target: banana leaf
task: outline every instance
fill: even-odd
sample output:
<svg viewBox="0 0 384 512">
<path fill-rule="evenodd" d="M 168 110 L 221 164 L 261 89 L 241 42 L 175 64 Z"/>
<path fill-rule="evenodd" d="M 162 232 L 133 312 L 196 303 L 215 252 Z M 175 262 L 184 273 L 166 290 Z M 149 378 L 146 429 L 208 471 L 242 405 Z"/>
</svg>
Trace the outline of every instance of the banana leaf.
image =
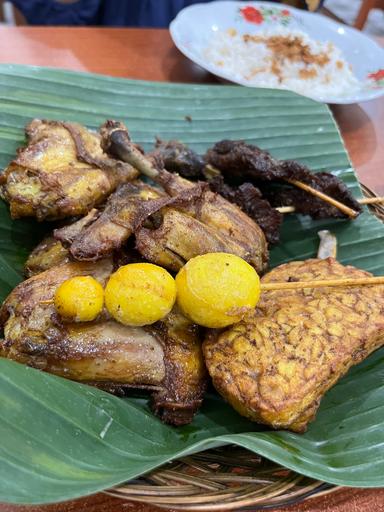
<svg viewBox="0 0 384 512">
<path fill-rule="evenodd" d="M 317 417 L 304 435 L 271 431 L 241 417 L 216 394 L 208 395 L 202 409 L 191 425 L 179 428 L 164 425 L 149 411 L 146 399 L 136 395 L 123 400 L 96 389 L 47 374 L 4 359 L 0 359 L 0 431 L 2 442 L 0 448 L 0 501 L 18 503 L 51 503 L 90 494 L 133 478 L 180 456 L 227 444 L 238 444 L 305 475 L 340 485 L 364 487 L 384 486 L 384 351 L 380 350 L 353 369 L 324 397 Z M 242 139 L 259 144 L 278 158 L 296 159 L 307 164 L 315 171 L 328 169 L 341 177 L 358 198 L 361 192 L 331 113 L 326 106 L 289 92 L 265 89 L 253 89 L 234 86 L 203 86 L 144 82 L 42 68 L 2 65 L 0 71 L 0 166 L 4 168 L 24 141 L 23 126 L 34 117 L 77 121 L 95 129 L 107 118 L 116 118 L 126 122 L 135 141 L 150 149 L 156 135 L 164 139 L 178 138 L 200 152 L 222 138 Z M 305 216 L 287 215 L 282 228 L 282 242 L 271 251 L 271 265 L 315 256 L 318 244 L 317 231 L 326 227 L 336 233 L 339 243 L 339 260 L 378 274 L 384 274 L 384 226 L 366 210 L 356 221 L 314 221 Z M 31 220 L 11 221 L 6 204 L 0 203 L 0 295 L 1 301 L 22 278 L 22 266 L 28 253 L 50 227 Z"/>
</svg>

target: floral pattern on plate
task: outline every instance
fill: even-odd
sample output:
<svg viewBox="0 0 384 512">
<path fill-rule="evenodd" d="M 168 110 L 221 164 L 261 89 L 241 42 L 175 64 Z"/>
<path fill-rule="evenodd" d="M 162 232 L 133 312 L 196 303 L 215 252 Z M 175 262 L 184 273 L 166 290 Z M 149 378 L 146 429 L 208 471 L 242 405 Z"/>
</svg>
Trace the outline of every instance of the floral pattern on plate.
<svg viewBox="0 0 384 512">
<path fill-rule="evenodd" d="M 261 8 L 256 8 L 252 6 L 246 6 L 239 9 L 239 13 L 245 21 L 259 25 L 263 24 L 265 22 L 276 22 L 284 26 L 288 26 L 292 19 L 292 13 L 287 9 L 271 8 L 259 7 Z"/>
<path fill-rule="evenodd" d="M 306 33 L 315 40 L 332 42 L 342 53 L 346 62 L 351 66 L 354 74 L 360 83 L 358 87 L 351 87 L 342 94 L 318 93 L 311 96 L 315 100 L 326 103 L 353 103 L 369 100 L 384 95 L 384 50 L 370 38 L 363 33 L 319 14 L 280 5 L 266 1 L 261 2 L 248 0 L 243 3 L 231 0 L 218 0 L 201 4 L 194 4 L 180 11 L 170 26 L 171 36 L 178 49 L 194 62 L 224 80 L 248 86 L 249 81 L 221 66 L 216 66 L 209 61 L 204 53 L 210 39 L 218 31 L 232 30 L 235 24 L 237 34 L 251 33 L 255 35 L 260 31 L 281 28 L 294 31 L 299 30 Z"/>
<path fill-rule="evenodd" d="M 369 73 L 367 78 L 373 81 L 373 86 L 376 87 L 384 87 L 384 69 L 380 69 L 376 71 Z"/>
</svg>

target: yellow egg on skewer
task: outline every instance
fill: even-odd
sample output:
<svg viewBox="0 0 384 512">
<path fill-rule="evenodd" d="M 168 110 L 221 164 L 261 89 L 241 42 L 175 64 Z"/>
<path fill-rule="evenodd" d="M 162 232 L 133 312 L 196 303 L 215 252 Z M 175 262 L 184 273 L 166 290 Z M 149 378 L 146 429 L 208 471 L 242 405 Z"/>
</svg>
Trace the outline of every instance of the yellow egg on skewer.
<svg viewBox="0 0 384 512">
<path fill-rule="evenodd" d="M 173 278 L 164 268 L 148 263 L 135 263 L 120 267 L 110 278 L 105 289 L 105 300 L 106 308 L 114 319 L 126 325 L 135 326 L 149 325 L 161 319 L 171 311 L 176 299 L 176 286 Z"/>
<path fill-rule="evenodd" d="M 185 315 L 194 322 L 205 327 L 218 328 L 227 326 L 239 321 L 249 312 L 255 308 L 260 296 L 260 279 L 255 269 L 244 260 L 236 255 L 224 253 L 210 253 L 190 259 L 176 276 L 177 301 Z"/>
<path fill-rule="evenodd" d="M 60 316 L 69 321 L 80 322 L 92 321 L 99 315 L 103 308 L 104 296 L 104 291 L 102 286 L 97 280 L 90 276 L 77 276 L 66 280 L 57 288 L 54 299 L 55 307 Z"/>
</svg>

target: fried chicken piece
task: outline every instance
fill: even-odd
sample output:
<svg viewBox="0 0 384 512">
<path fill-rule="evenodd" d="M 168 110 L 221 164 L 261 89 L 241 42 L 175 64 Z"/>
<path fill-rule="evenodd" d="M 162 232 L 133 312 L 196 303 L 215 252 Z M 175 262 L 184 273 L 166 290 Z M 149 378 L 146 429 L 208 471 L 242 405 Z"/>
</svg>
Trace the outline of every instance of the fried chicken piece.
<svg viewBox="0 0 384 512">
<path fill-rule="evenodd" d="M 154 212 L 158 211 L 163 201 L 159 201 L 162 197 L 166 197 L 161 190 L 157 190 L 143 182 L 138 180 L 120 186 L 109 198 L 103 211 L 95 221 L 88 223 L 84 228 L 72 233 L 73 229 L 70 225 L 54 231 L 54 236 L 69 248 L 71 255 L 78 260 L 94 261 L 104 257 L 119 249 L 133 233 L 136 227 Z"/>
<path fill-rule="evenodd" d="M 191 216 L 183 214 L 177 210 L 166 208 L 163 213 L 161 226 L 157 229 L 142 228 L 136 232 L 136 248 L 147 260 L 163 266 L 172 271 L 177 271 L 190 259 L 196 256 L 212 252 L 227 252 L 245 255 L 243 247 L 234 240 L 229 239 L 224 236 L 217 230 Z"/>
<path fill-rule="evenodd" d="M 138 174 L 136 170 L 128 164 L 108 157 L 101 149 L 99 135 L 78 124 L 34 119 L 26 128 L 28 143 L 27 147 L 20 149 L 16 158 L 8 165 L 0 179 L 0 195 L 10 203 L 11 218 L 34 216 L 39 220 L 50 220 L 85 214 L 94 206 L 101 203 L 118 185 L 134 179 Z"/>
<path fill-rule="evenodd" d="M 199 231 L 203 233 L 203 224 L 206 228 L 206 235 L 198 236 L 197 232 L 190 236 L 196 240 L 196 245 L 193 250 L 194 255 L 204 254 L 205 236 L 212 239 L 213 230 L 222 247 L 221 251 L 234 253 L 243 258 L 255 267 L 258 272 L 264 272 L 268 261 L 268 253 L 266 239 L 259 226 L 235 205 L 209 190 L 208 186 L 203 183 L 194 183 L 179 176 L 156 166 L 160 162 L 154 162 L 139 151 L 131 142 L 126 127 L 121 123 L 113 121 L 107 121 L 101 129 L 102 139 L 102 147 L 108 152 L 119 158 L 132 164 L 141 172 L 152 179 L 163 188 L 173 200 L 162 206 L 169 206 L 190 217 L 194 218 L 200 225 L 186 218 L 179 227 L 172 224 L 172 233 L 184 229 L 183 224 L 199 225 Z M 167 230 L 163 228 L 161 241 L 157 251 L 155 246 L 150 254 L 155 254 L 168 244 Z M 181 215 L 173 214 L 174 219 L 182 219 Z M 190 249 L 185 248 L 184 252 L 188 253 Z M 140 235 L 136 232 L 136 236 L 140 239 Z M 158 241 L 158 232 L 156 236 Z"/>
<path fill-rule="evenodd" d="M 97 220 L 101 212 L 99 209 L 93 208 L 88 214 L 83 217 L 79 219 L 64 225 L 63 227 L 55 229 L 53 233 L 54 238 L 62 242 L 64 246 L 70 245 L 86 228 Z"/>
<path fill-rule="evenodd" d="M 220 195 L 230 202 L 235 204 L 260 226 L 269 244 L 275 244 L 279 242 L 279 233 L 281 224 L 283 219 L 283 215 L 270 205 L 268 201 L 262 197 L 260 190 L 250 183 L 246 182 L 238 186 L 231 186 L 224 181 L 224 177 L 219 170 L 209 165 L 205 164 L 204 158 L 196 153 L 183 143 L 174 140 L 164 141 L 157 139 L 155 148 L 148 156 L 158 162 L 162 162 L 166 170 L 174 173 L 178 173 L 181 177 L 193 180 L 206 180 L 211 191 Z"/>
<path fill-rule="evenodd" d="M 187 146 L 179 141 L 174 140 L 164 141 L 157 138 L 155 148 L 149 156 L 157 161 L 161 161 L 164 168 L 171 172 L 180 174 L 184 178 L 195 180 L 204 179 L 204 173 L 205 163 L 203 157 L 196 153 Z"/>
<path fill-rule="evenodd" d="M 68 262 L 70 258 L 68 250 L 64 248 L 60 241 L 56 240 L 53 236 L 47 236 L 36 246 L 27 258 L 24 269 L 26 277 L 31 277 L 51 268 Z"/>
<path fill-rule="evenodd" d="M 314 419 L 322 397 L 352 366 L 360 362 L 384 343 L 384 285 L 347 287 L 273 291 L 264 292 L 252 318 L 241 322 L 224 331 L 211 331 L 204 343 L 203 349 L 208 370 L 216 388 L 239 413 L 255 421 L 269 425 L 277 429 L 287 429 L 297 432 L 305 432 L 308 422 Z M 281 265 L 264 276 L 262 282 L 283 282 L 293 280 L 300 281 L 366 277 L 369 273 L 350 266 L 344 266 L 331 258 L 324 260 L 315 259 Z"/>
<path fill-rule="evenodd" d="M 0 343 L 0 355 L 51 373 L 111 390 L 115 388 L 135 387 L 148 389 L 153 392 L 153 408 L 164 421 L 178 425 L 190 422 L 201 403 L 205 388 L 206 372 L 202 357 L 198 328 L 183 317 L 176 308 L 162 321 L 144 328 L 137 328 L 125 326 L 109 318 L 105 311 L 95 322 L 73 323 L 63 322 L 57 315 L 52 301 L 56 289 L 64 280 L 77 275 L 91 275 L 104 285 L 113 269 L 112 259 L 105 259 L 94 263 L 85 262 L 67 263 L 41 273 L 19 284 L 6 299 L 0 311 L 0 322 L 4 327 L 4 339 Z"/>
<path fill-rule="evenodd" d="M 24 272 L 27 277 L 31 277 L 52 267 L 61 265 L 70 261 L 71 257 L 69 252 L 57 237 L 50 235 L 42 240 L 33 250 L 28 257 L 24 267 Z M 75 237 L 92 222 L 98 217 L 99 213 L 98 209 L 92 209 L 88 214 L 77 221 L 62 228 L 65 232 L 67 239 Z"/>
</svg>

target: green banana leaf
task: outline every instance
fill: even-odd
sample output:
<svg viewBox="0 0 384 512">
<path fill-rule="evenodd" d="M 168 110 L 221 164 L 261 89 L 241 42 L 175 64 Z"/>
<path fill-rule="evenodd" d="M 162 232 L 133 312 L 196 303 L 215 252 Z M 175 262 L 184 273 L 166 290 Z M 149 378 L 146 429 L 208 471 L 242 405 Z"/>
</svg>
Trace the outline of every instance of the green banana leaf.
<svg viewBox="0 0 384 512">
<path fill-rule="evenodd" d="M 374 487 L 384 486 L 384 351 L 378 351 L 351 371 L 323 399 L 317 418 L 304 435 L 270 431 L 241 417 L 217 395 L 210 394 L 191 425 L 179 428 L 164 425 L 149 412 L 146 399 L 139 397 L 120 399 L 96 389 L 37 371 L 5 359 L 0 359 L 0 501 L 18 503 L 49 503 L 87 495 L 133 478 L 180 456 L 230 443 L 241 445 L 300 473 L 332 483 L 349 486 Z M 4 65 L 0 69 L 0 166 L 6 166 L 24 140 L 23 127 L 33 117 L 78 121 L 95 128 L 108 117 L 126 121 L 134 139 L 148 149 L 156 136 L 179 139 L 201 152 L 217 140 L 225 138 L 244 139 L 271 151 L 276 157 L 295 159 L 305 162 L 314 170 L 331 170 L 343 179 L 358 198 L 361 192 L 331 113 L 326 106 L 289 92 L 228 86 L 204 86 L 143 82 L 40 68 Z M 339 243 L 339 260 L 379 274 L 384 274 L 384 226 L 366 210 L 356 221 L 314 221 L 304 216 L 288 215 L 284 222 L 281 243 L 271 251 L 272 266 L 291 260 L 314 257 L 318 245 L 317 230 L 327 227 L 336 232 Z M 4 298 L 22 278 L 22 266 L 27 254 L 50 227 L 33 221 L 11 221 L 6 204 L 0 204 L 0 299 Z"/>
</svg>

